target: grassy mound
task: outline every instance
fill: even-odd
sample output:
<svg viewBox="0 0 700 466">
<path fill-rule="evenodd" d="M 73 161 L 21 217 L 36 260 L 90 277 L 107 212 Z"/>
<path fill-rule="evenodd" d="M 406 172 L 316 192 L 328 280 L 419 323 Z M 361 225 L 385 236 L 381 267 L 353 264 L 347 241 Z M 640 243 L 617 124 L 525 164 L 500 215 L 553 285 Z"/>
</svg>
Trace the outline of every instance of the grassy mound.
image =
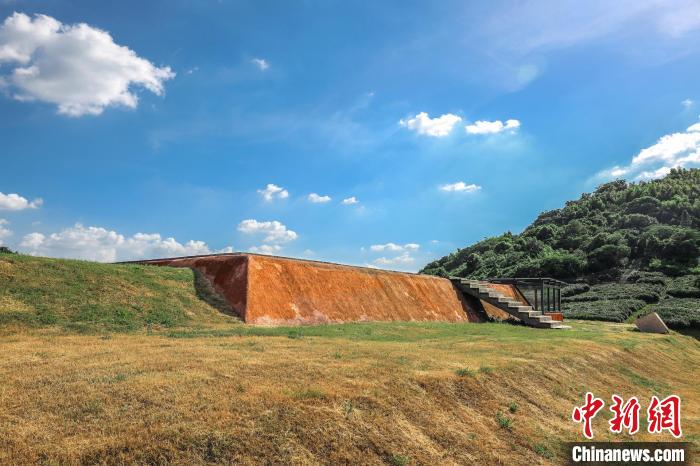
<svg viewBox="0 0 700 466">
<path fill-rule="evenodd" d="M 215 332 L 204 329 L 175 330 L 168 334 L 120 333 L 108 335 L 58 335 L 42 330 L 8 336 L 0 341 L 0 464 L 563 464 L 565 456 L 562 442 L 582 439 L 581 426 L 571 422 L 571 411 L 589 389 L 608 402 L 612 393 L 638 397 L 645 409 L 651 395 L 679 394 L 683 401 L 683 441 L 698 442 L 700 430 L 699 390 L 695 368 L 700 357 L 700 345 L 692 338 L 677 334 L 655 335 L 632 331 L 631 325 L 573 322 L 571 331 L 548 331 L 504 324 L 373 323 L 275 329 L 237 325 Z M 595 440 L 671 440 L 670 434 L 648 435 L 644 421 L 636 437 L 610 434 L 606 426 L 611 414 L 606 407 L 594 421 Z"/>
<path fill-rule="evenodd" d="M 200 286 L 193 272 L 188 269 L 149 266 L 104 264 L 82 261 L 40 258 L 16 254 L 0 253 L 0 328 L 59 326 L 70 330 L 87 331 L 109 330 L 114 331 L 133 331 L 141 328 L 195 326 L 231 321 L 235 319 L 220 312 L 207 297 L 207 290 Z"/>
</svg>

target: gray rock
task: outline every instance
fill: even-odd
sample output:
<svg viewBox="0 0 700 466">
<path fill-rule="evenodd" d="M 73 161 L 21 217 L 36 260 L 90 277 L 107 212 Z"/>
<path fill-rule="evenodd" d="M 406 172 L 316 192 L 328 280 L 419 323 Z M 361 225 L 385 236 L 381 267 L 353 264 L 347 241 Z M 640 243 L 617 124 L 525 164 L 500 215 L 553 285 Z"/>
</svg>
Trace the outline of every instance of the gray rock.
<svg viewBox="0 0 700 466">
<path fill-rule="evenodd" d="M 664 334 L 669 332 L 668 328 L 661 318 L 660 318 L 656 312 L 652 312 L 637 319 L 635 323 L 637 327 L 641 332 L 650 333 L 655 333 Z"/>
</svg>

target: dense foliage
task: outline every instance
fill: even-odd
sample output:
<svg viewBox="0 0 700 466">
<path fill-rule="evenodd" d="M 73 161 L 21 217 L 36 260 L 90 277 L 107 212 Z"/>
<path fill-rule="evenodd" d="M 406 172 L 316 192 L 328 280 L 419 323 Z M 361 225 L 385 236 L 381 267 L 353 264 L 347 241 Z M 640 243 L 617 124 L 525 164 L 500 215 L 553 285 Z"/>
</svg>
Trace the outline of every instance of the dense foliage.
<svg viewBox="0 0 700 466">
<path fill-rule="evenodd" d="M 572 283 L 562 290 L 563 311 L 567 317 L 621 322 L 647 310 L 657 310 L 670 326 L 699 326 L 700 319 L 700 287 L 700 169 L 671 170 L 665 178 L 648 182 L 630 183 L 619 180 L 602 185 L 593 194 L 583 194 L 579 200 L 567 202 L 563 208 L 543 213 L 520 234 L 506 233 L 500 236 L 489 238 L 428 264 L 421 272 L 429 274 L 482 279 L 490 277 L 552 277 Z"/>
<path fill-rule="evenodd" d="M 649 303 L 658 302 L 664 289 L 662 285 L 642 284 L 627 284 L 607 283 L 592 286 L 588 291 L 570 296 L 566 296 L 562 298 L 562 302 L 568 303 L 588 301 L 609 300 L 632 299 L 640 300 Z"/>
<path fill-rule="evenodd" d="M 630 183 L 620 180 L 601 185 L 593 194 L 583 194 L 579 200 L 567 202 L 563 208 L 543 213 L 520 234 L 507 233 L 481 241 L 428 264 L 422 272 L 430 274 L 473 278 L 502 277 L 540 277 L 545 276 L 567 280 L 585 277 L 590 283 L 620 280 L 626 270 L 656 271 L 671 276 L 699 273 L 698 260 L 700 256 L 700 170 L 696 169 L 674 170 L 664 178 L 648 182 Z"/>
<path fill-rule="evenodd" d="M 600 320 L 618 322 L 623 322 L 629 317 L 646 306 L 645 301 L 634 299 L 620 299 L 618 300 L 597 300 L 593 301 L 579 302 L 572 304 L 567 303 L 563 304 L 563 308 L 566 318 L 594 320 Z"/>
<path fill-rule="evenodd" d="M 662 319 L 666 322 L 668 326 L 676 328 L 689 327 L 700 328 L 700 299 L 686 298 L 670 298 L 662 301 L 657 305 L 653 307 L 653 311 L 657 312 Z"/>
</svg>

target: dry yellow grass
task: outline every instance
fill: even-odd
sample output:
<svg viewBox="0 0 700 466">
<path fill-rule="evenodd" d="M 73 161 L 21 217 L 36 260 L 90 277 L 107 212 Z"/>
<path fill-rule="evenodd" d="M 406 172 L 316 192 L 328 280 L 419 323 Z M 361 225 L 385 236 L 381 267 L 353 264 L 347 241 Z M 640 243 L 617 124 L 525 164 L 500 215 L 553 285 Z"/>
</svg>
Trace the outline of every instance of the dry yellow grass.
<svg viewBox="0 0 700 466">
<path fill-rule="evenodd" d="M 510 464 L 560 463 L 560 441 L 581 439 L 579 427 L 570 421 L 571 410 L 587 389 L 609 401 L 611 393 L 639 396 L 644 408 L 651 394 L 678 393 L 683 399 L 683 427 L 686 440 L 697 441 L 700 430 L 697 375 L 700 347 L 696 340 L 681 335 L 659 336 L 628 331 L 629 326 L 576 323 L 574 330 L 555 332 L 498 324 L 374 324 L 327 327 L 324 336 L 199 336 L 184 338 L 142 334 L 70 335 L 47 330 L 5 335 L 0 345 L 0 463 L 93 464 L 147 463 L 152 464 L 260 463 Z M 620 438 L 607 433 L 606 412 L 595 419 L 596 439 Z M 498 424 L 498 417 L 511 419 L 509 428 Z M 653 438 L 645 433 L 634 440 Z"/>
</svg>

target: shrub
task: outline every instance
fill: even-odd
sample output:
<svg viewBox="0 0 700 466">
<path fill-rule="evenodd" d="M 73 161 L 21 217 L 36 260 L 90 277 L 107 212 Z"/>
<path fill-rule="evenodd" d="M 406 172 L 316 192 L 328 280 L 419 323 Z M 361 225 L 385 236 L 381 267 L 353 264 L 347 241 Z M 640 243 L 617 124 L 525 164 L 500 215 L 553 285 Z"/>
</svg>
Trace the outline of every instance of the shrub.
<svg viewBox="0 0 700 466">
<path fill-rule="evenodd" d="M 642 309 L 646 304 L 644 301 L 635 299 L 621 299 L 617 300 L 602 300 L 581 302 L 569 303 L 563 305 L 563 312 L 566 318 L 592 320 L 599 320 L 617 322 L 623 322 L 632 314 Z"/>
<path fill-rule="evenodd" d="M 694 275 L 686 275 L 673 279 L 673 280 L 667 290 L 668 294 L 674 297 L 683 298 L 700 298 L 700 276 Z"/>
<path fill-rule="evenodd" d="M 499 411 L 496 415 L 496 420 L 500 428 L 509 429 L 512 427 L 513 422 L 512 418 L 505 416 Z"/>
<path fill-rule="evenodd" d="M 676 328 L 700 328 L 700 299 L 688 298 L 672 298 L 663 300 L 653 308 L 669 327 Z"/>
<path fill-rule="evenodd" d="M 392 454 L 389 458 L 389 463 L 393 466 L 404 466 L 410 463 L 410 457 L 405 455 L 400 455 Z"/>
<path fill-rule="evenodd" d="M 631 251 L 628 246 L 621 244 L 606 244 L 589 253 L 588 262 L 590 271 L 595 272 L 599 272 L 609 268 L 615 267 L 622 264 L 622 260 L 629 257 Z"/>
<path fill-rule="evenodd" d="M 670 278 L 659 272 L 655 272 L 637 271 L 639 270 L 629 273 L 626 278 L 626 281 L 630 283 L 646 283 L 650 284 L 666 286 Z"/>
<path fill-rule="evenodd" d="M 571 296 L 566 296 L 562 298 L 562 302 L 569 303 L 604 300 L 635 299 L 644 301 L 650 303 L 657 302 L 663 290 L 662 286 L 647 284 L 626 284 L 608 283 L 593 286 L 586 292 Z"/>
<path fill-rule="evenodd" d="M 554 456 L 554 454 L 545 444 L 541 443 L 536 443 L 533 448 L 536 453 L 543 457 L 547 459 L 552 459 Z"/>
<path fill-rule="evenodd" d="M 585 292 L 589 290 L 590 286 L 584 283 L 577 283 L 561 288 L 561 294 L 562 298 L 577 295 Z"/>
</svg>

